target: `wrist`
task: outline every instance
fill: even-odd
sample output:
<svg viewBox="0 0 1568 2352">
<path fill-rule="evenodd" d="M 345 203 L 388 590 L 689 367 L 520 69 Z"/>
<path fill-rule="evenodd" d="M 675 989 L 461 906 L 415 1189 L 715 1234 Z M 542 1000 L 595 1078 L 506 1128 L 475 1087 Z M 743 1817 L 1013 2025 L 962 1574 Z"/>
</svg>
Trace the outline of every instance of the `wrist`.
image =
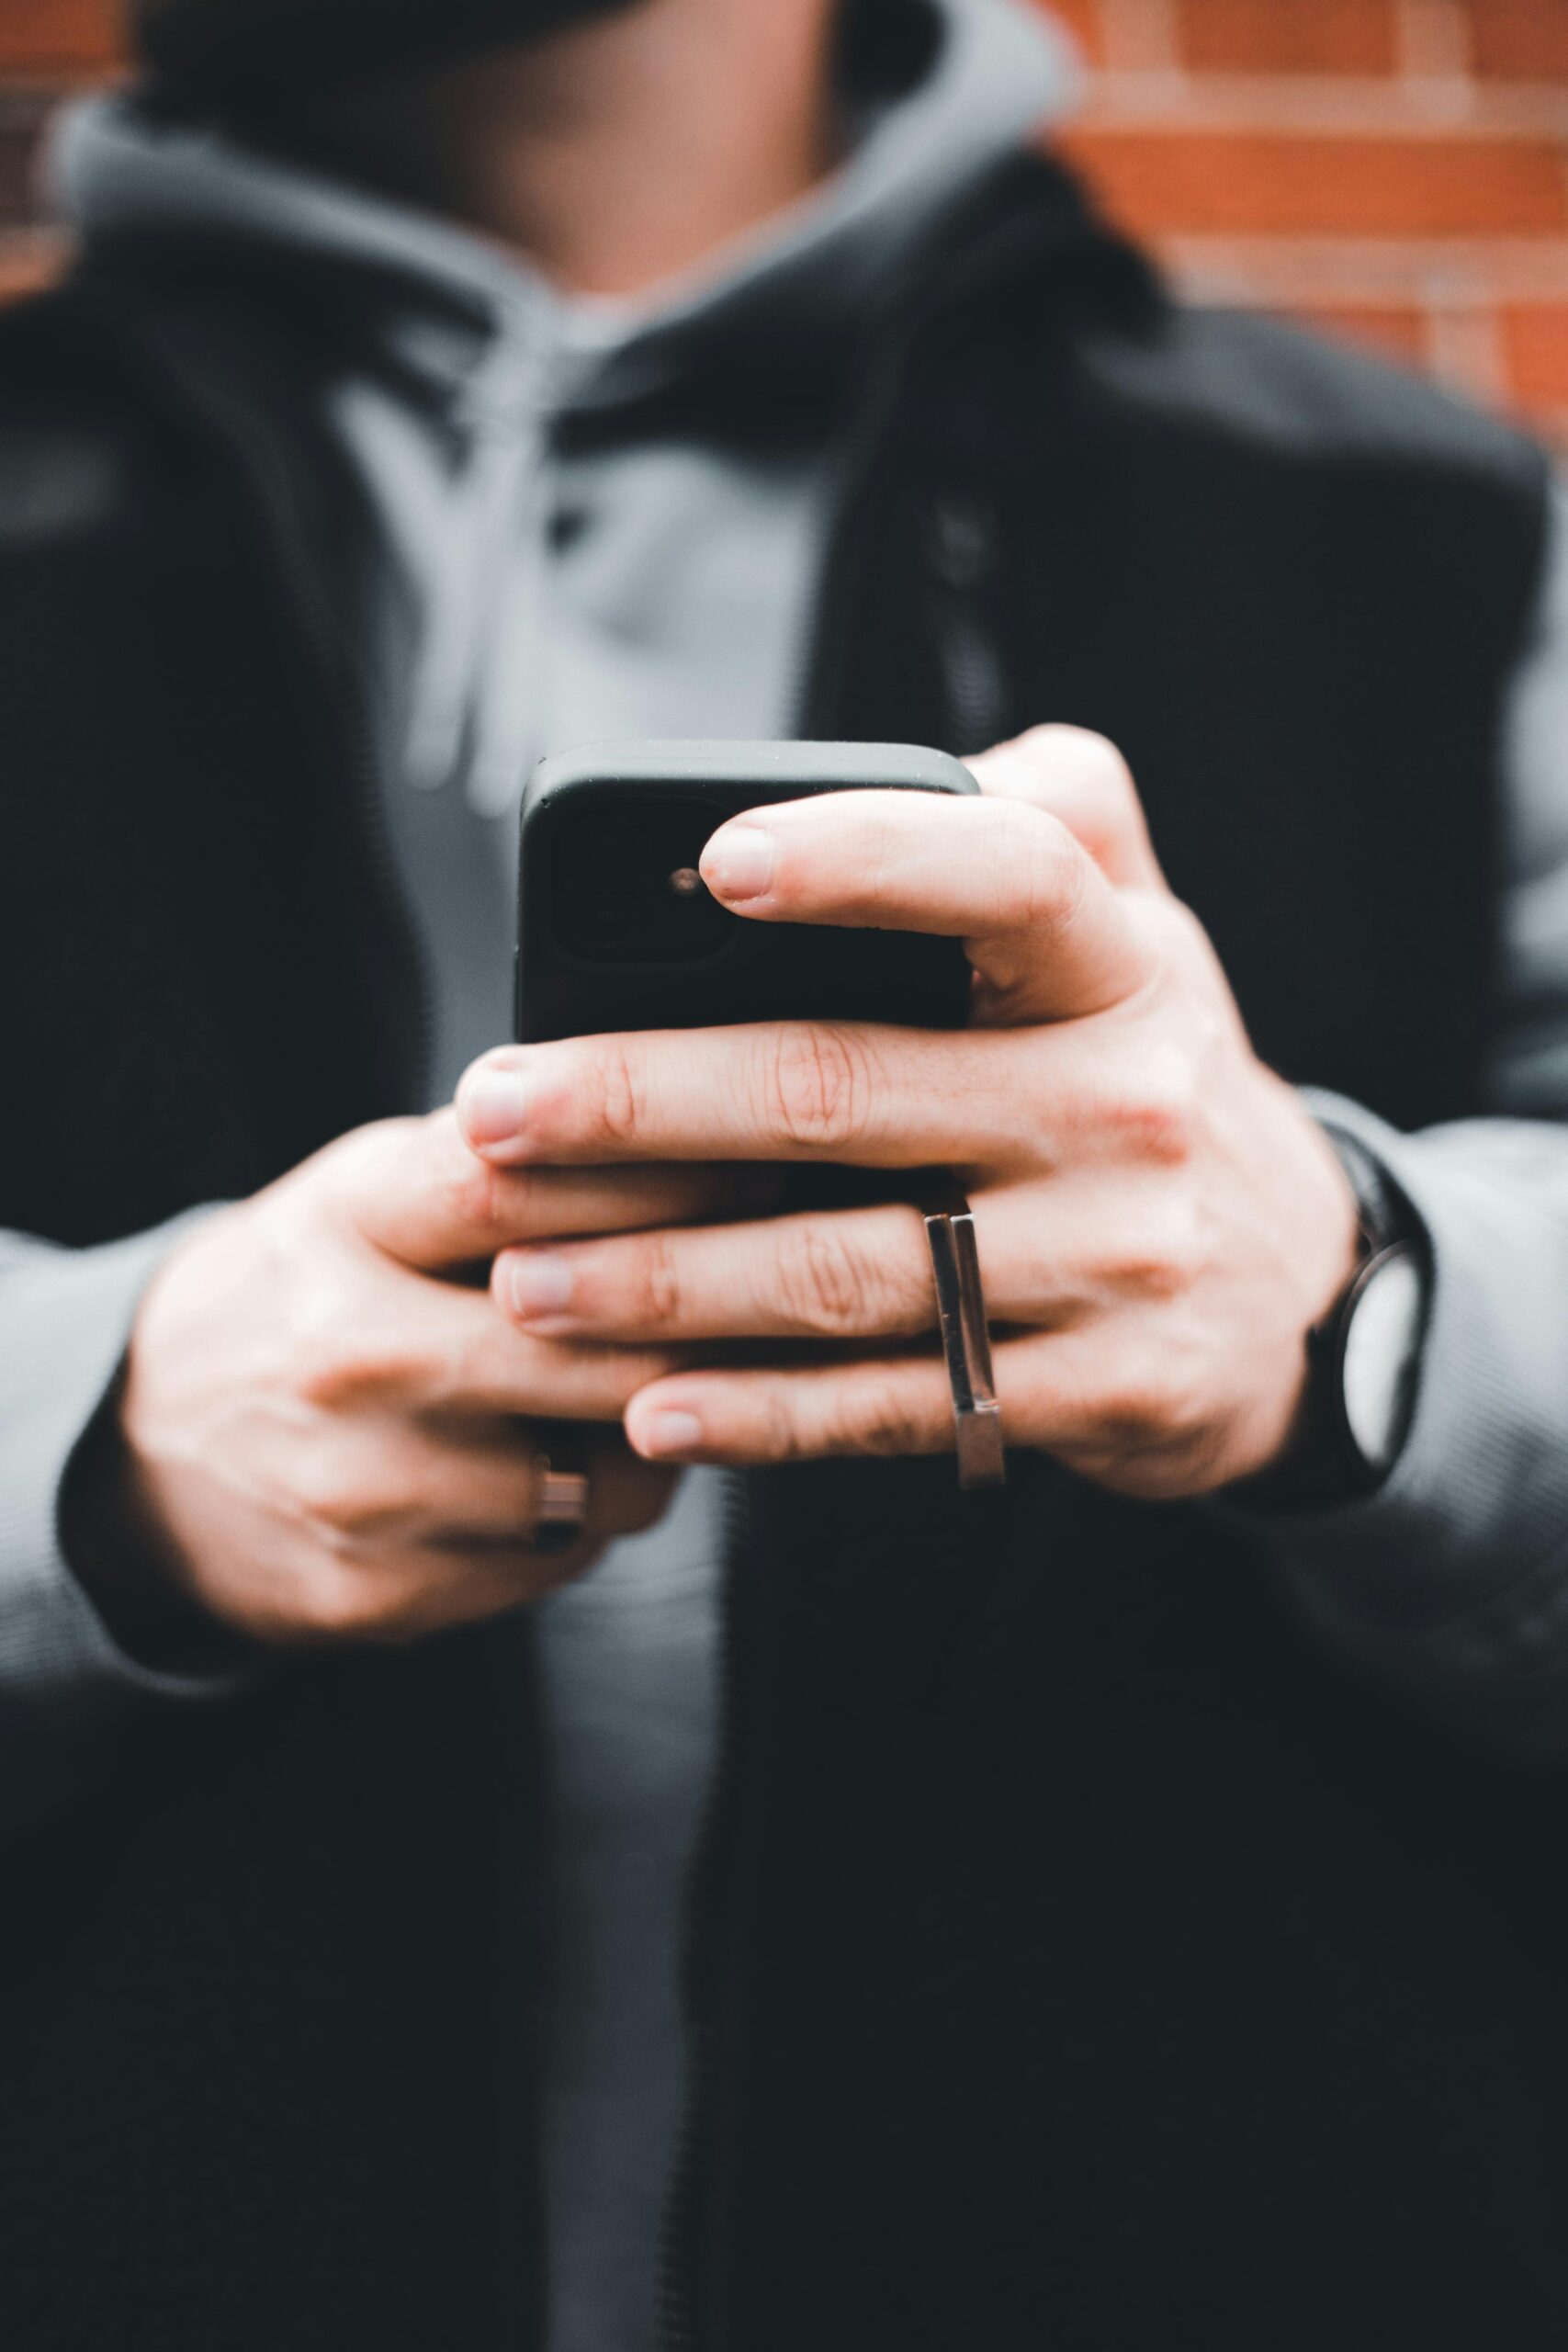
<svg viewBox="0 0 1568 2352">
<path fill-rule="evenodd" d="M 1332 1303 L 1305 1335 L 1305 1374 L 1296 1425 L 1287 1452 L 1262 1476 L 1237 1484 L 1237 1498 L 1269 1509 L 1329 1508 L 1371 1495 L 1383 1484 L 1400 1456 L 1413 1418 L 1430 1282 L 1429 1249 L 1416 1213 L 1380 1161 L 1353 1136 L 1325 1123 L 1321 1129 L 1355 1197 L 1359 1229 L 1353 1264 Z"/>
<path fill-rule="evenodd" d="M 169 1542 L 152 1507 L 123 1428 L 124 1364 L 71 1453 L 61 1485 L 57 1521 L 62 1556 L 113 1640 L 134 1664 L 161 1673 L 230 1672 L 253 1656 L 253 1645 L 202 1607 L 186 1588 Z"/>
</svg>

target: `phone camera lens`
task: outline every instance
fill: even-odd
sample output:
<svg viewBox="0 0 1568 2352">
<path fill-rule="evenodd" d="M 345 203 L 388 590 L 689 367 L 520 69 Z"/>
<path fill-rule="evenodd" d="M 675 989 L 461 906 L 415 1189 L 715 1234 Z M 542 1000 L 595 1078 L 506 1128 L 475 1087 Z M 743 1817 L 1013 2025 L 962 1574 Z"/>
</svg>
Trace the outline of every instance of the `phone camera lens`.
<svg viewBox="0 0 1568 2352">
<path fill-rule="evenodd" d="M 610 964 L 685 964 L 705 960 L 724 945 L 736 928 L 736 920 L 711 896 L 702 880 L 698 864 L 706 840 L 725 812 L 708 803 L 645 788 L 588 812 L 564 812 L 556 839 L 552 893 L 554 926 L 562 947 L 584 958 Z"/>
</svg>

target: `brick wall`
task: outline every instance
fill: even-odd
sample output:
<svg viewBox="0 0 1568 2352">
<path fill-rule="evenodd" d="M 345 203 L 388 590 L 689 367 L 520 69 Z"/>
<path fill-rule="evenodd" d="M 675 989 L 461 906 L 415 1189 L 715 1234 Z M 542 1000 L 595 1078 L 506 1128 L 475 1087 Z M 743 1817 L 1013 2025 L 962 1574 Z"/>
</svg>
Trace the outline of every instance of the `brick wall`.
<svg viewBox="0 0 1568 2352">
<path fill-rule="evenodd" d="M 1092 65 L 1085 107 L 1066 142 L 1119 217 L 1156 244 L 1185 285 L 1200 296 L 1273 306 L 1369 340 L 1484 399 L 1529 413 L 1568 453 L 1568 0 L 1057 0 Z M 61 258 L 57 240 L 28 215 L 26 162 L 54 97 L 113 71 L 112 0 L 0 0 L 0 292 L 43 280 Z"/>
<path fill-rule="evenodd" d="M 1095 68 L 1086 109 L 1067 142 L 1119 217 L 1155 241 L 1188 288 L 1201 297 L 1267 304 L 1374 342 L 1488 401 L 1524 411 L 1568 453 L 1568 0 L 1062 0 Z"/>
</svg>

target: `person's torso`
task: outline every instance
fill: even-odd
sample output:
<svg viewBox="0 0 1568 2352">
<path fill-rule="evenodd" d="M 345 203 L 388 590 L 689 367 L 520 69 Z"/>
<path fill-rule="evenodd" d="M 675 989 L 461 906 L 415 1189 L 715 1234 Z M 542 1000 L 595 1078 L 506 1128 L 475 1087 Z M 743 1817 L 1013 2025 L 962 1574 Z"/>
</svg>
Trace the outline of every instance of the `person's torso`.
<svg viewBox="0 0 1568 2352">
<path fill-rule="evenodd" d="M 935 1464 L 804 1470 L 759 1481 L 732 1582 L 723 1798 L 694 1912 L 701 2100 L 671 2237 L 673 2339 L 729 2346 L 1323 2342 L 1355 2278 L 1383 2338 L 1477 2315 L 1487 2282 L 1508 2279 L 1518 2342 L 1546 2341 L 1560 2314 L 1547 2265 L 1555 1900 L 1527 1869 L 1558 1803 L 1555 1786 L 1462 1757 L 1312 1652 L 1240 1546 L 1196 1513 L 1122 1507 L 1028 1461 L 1003 1498 L 960 1502 Z M 887 367 L 845 455 L 802 726 L 950 745 L 1049 717 L 1100 725 L 1128 749 L 1171 877 L 1213 930 L 1262 1052 L 1415 1122 L 1470 1105 L 1491 954 L 1495 711 L 1533 584 L 1540 481 L 1513 443 L 1392 380 L 1254 324 L 1176 319 L 1092 239 L 1055 266 L 1043 256 Z M 28 1928 L 8 1954 L 10 2010 L 34 2021 L 8 2104 L 35 2161 L 11 2208 L 29 2247 L 13 2289 L 40 2346 L 132 2343 L 126 2310 L 152 2315 L 161 2343 L 519 2341 L 532 2149 L 516 1991 L 538 1928 L 513 1877 L 535 1786 L 513 1632 L 303 1669 L 219 1724 L 126 1734 L 115 1785 L 17 1866 Z M 151 534 L 134 504 L 81 562 L 62 469 L 46 529 L 8 533 L 0 591 L 14 759 L 45 785 L 11 808 L 4 954 L 30 1018 L 8 1035 L 6 1219 L 82 1240 L 262 1179 L 341 1124 L 406 1102 L 412 1080 L 383 1032 L 412 993 L 396 911 L 363 896 L 345 933 L 331 919 L 364 864 L 367 816 L 333 771 L 359 722 L 286 551 L 342 491 L 309 432 L 258 401 L 193 459 L 222 338 L 150 302 L 90 346 L 140 375 L 148 319 L 192 406 L 156 402 L 158 452 L 219 501 Z M 59 631 L 96 692 L 62 708 Z M 88 2213 L 97 2262 L 65 2262 L 61 2233 Z M 115 854 L 114 885 L 76 876 L 85 842 Z"/>
</svg>

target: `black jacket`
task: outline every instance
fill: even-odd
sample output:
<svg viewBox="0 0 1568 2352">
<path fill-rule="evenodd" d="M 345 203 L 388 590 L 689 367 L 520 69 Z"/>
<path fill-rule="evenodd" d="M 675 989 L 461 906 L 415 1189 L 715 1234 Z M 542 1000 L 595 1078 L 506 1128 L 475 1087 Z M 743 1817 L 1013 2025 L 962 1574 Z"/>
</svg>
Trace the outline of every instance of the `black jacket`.
<svg viewBox="0 0 1568 2352">
<path fill-rule="evenodd" d="M 662 2282 L 671 2342 L 715 2352 L 1159 2352 L 1568 2342 L 1562 1778 L 1468 1747 L 1319 1651 L 1243 1536 L 1201 1510 L 1120 1503 L 1029 1457 L 1002 1495 L 959 1498 L 945 1462 L 806 1468 L 738 1483 L 722 1775 L 691 1906 L 692 2097 Z M 1043 164 L 1002 173 L 868 334 L 801 731 L 974 744 L 1052 716 L 1106 729 L 1129 753 L 1172 882 L 1209 924 L 1264 1056 L 1410 1125 L 1473 1109 L 1495 957 L 1498 706 L 1539 582 L 1545 469 L 1532 448 L 1414 383 L 1256 321 L 1178 311 Z M 12 1849 L 2 1878 L 0 2331 L 26 2352 L 423 2352 L 526 2346 L 539 2307 L 529 2024 L 546 1932 L 527 1868 L 535 1811 L 525 1623 L 380 1654 L 293 1663 L 209 1715 L 141 1709 L 84 1729 L 71 1793 Z M 166 268 L 126 255 L 0 322 L 0 1223 L 86 1244 L 256 1186 L 334 1132 L 416 1100 L 421 982 L 378 829 L 365 714 L 319 581 L 350 486 L 310 420 L 347 295 L 323 278 L 318 307 L 190 252 Z"/>
</svg>

